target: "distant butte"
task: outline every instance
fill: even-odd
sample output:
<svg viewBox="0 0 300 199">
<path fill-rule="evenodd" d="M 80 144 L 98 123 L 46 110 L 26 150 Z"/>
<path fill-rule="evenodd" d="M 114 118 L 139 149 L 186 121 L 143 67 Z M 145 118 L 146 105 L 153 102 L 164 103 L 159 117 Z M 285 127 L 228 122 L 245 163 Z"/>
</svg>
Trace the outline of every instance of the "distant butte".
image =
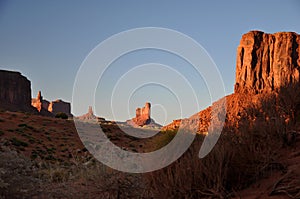
<svg viewBox="0 0 300 199">
<path fill-rule="evenodd" d="M 146 126 L 155 128 L 159 128 L 162 126 L 158 124 L 151 118 L 151 104 L 150 102 L 146 102 L 144 107 L 140 108 L 136 108 L 136 117 L 126 121 L 127 123 L 128 124 L 135 127 L 141 127 Z"/>
<path fill-rule="evenodd" d="M 149 124 L 151 121 L 151 116 L 150 118 L 151 110 L 151 105 L 148 101 L 143 108 L 137 108 L 136 111 L 136 117 L 131 120 L 135 123 L 135 124 L 139 126 L 143 126 Z"/>
<path fill-rule="evenodd" d="M 88 107 L 88 112 L 85 114 L 78 117 L 77 118 L 81 120 L 94 120 L 98 118 L 94 115 L 94 114 L 91 106 Z"/>
</svg>

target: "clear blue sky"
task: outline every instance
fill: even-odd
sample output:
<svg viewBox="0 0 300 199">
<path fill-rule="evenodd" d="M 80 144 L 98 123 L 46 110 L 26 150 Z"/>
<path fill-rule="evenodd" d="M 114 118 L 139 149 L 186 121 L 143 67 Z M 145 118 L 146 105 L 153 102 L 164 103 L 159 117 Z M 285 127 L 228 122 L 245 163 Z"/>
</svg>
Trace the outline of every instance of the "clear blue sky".
<svg viewBox="0 0 300 199">
<path fill-rule="evenodd" d="M 119 32 L 138 27 L 162 27 L 177 30 L 191 37 L 201 44 L 211 56 L 221 72 L 227 94 L 232 93 L 235 79 L 235 73 L 236 51 L 241 35 L 251 30 L 260 30 L 271 33 L 281 31 L 292 31 L 300 33 L 300 1 L 281 1 L 277 0 L 269 1 L 254 0 L 250 1 L 154 1 L 139 0 L 133 1 L 129 0 L 123 1 L 95 1 L 57 0 L 51 1 L 35 0 L 29 1 L 1 0 L 0 5 L 0 67 L 4 69 L 20 71 L 32 82 L 32 95 L 36 96 L 38 90 L 42 91 L 43 96 L 47 99 L 52 100 L 59 98 L 68 101 L 72 101 L 72 90 L 76 74 L 83 60 L 94 47 L 107 38 Z M 150 101 L 154 104 L 165 104 L 165 108 L 168 112 L 168 117 L 163 116 L 165 112 L 158 105 L 153 110 L 153 117 L 160 123 L 168 122 L 180 116 L 176 102 L 153 85 L 149 85 L 143 92 L 136 92 L 129 101 L 130 116 L 133 116 L 135 107 L 144 105 L 145 101 Z M 172 65 L 180 64 L 182 60 L 178 60 L 170 55 L 156 52 L 148 52 L 143 54 L 136 53 L 132 58 L 119 59 L 119 65 L 126 66 L 160 61 Z M 105 100 L 105 94 L 97 93 L 96 98 L 98 115 L 113 119 L 110 109 Z M 203 100 L 199 101 L 200 109 L 210 105 L 205 87 L 200 82 L 197 94 Z M 112 86 L 108 77 L 119 78 L 117 68 L 110 73 L 105 82 L 108 88 Z M 114 111 L 116 120 L 124 120 L 129 117 L 127 113 Z M 191 82 L 197 83 L 196 77 L 191 70 L 187 75 Z M 190 109 L 183 117 L 189 116 L 200 110 Z M 76 114 L 82 114 L 88 109 L 85 104 Z M 150 96 L 144 96 L 145 90 Z M 138 57 L 139 61 L 131 61 Z M 119 104 L 117 99 L 114 104 Z"/>
</svg>

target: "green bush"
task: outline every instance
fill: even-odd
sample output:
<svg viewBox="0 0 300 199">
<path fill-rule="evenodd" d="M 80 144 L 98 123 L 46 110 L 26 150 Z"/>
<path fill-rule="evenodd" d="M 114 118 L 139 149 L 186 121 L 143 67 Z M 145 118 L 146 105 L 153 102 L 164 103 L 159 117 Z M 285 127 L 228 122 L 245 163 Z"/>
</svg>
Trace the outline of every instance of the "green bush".
<svg viewBox="0 0 300 199">
<path fill-rule="evenodd" d="M 55 116 L 55 118 L 68 119 L 68 115 L 67 114 L 62 112 L 58 112 Z"/>
</svg>

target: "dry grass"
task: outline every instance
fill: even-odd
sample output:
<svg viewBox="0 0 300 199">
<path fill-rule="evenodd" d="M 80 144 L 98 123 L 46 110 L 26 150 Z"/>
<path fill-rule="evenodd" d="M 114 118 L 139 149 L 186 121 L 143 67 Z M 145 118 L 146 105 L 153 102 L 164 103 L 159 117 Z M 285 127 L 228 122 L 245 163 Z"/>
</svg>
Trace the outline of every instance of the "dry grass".
<svg viewBox="0 0 300 199">
<path fill-rule="evenodd" d="M 221 137 L 211 153 L 206 157 L 199 160 L 197 156 L 204 136 L 199 135 L 190 148 L 180 159 L 168 167 L 158 171 L 146 174 L 149 188 L 155 197 L 172 198 L 228 198 L 234 196 L 239 191 L 250 186 L 252 184 L 261 179 L 269 176 L 275 171 L 286 172 L 286 167 L 278 161 L 280 150 L 284 147 L 288 147 L 287 138 L 287 131 L 293 127 L 286 123 L 286 115 L 279 113 L 277 101 L 272 96 L 267 97 L 262 95 L 258 103 L 250 104 L 244 111 L 238 123 L 238 127 L 227 124 L 224 129 Z M 272 192 L 277 193 L 279 188 Z"/>
</svg>

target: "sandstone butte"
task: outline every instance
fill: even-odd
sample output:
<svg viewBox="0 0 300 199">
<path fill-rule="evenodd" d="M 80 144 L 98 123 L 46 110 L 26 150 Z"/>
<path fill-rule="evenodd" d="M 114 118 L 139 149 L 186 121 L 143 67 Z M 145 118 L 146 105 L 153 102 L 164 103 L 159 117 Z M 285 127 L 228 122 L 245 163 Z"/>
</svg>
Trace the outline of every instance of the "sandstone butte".
<svg viewBox="0 0 300 199">
<path fill-rule="evenodd" d="M 146 102 L 145 106 L 141 108 L 136 108 L 136 117 L 131 119 L 127 121 L 128 124 L 134 126 L 142 126 L 150 124 L 152 122 L 151 115 L 151 104 L 148 102 Z"/>
<path fill-rule="evenodd" d="M 52 101 L 50 102 L 42 98 L 41 91 L 39 91 L 37 96 L 36 98 L 32 98 L 31 105 L 34 107 L 43 115 L 51 116 L 51 114 L 54 115 L 60 112 L 66 113 L 69 117 L 72 117 L 71 110 L 71 104 L 62 100 L 58 99 L 59 100 Z"/>
<path fill-rule="evenodd" d="M 285 87 L 289 85 L 299 85 L 300 59 L 300 35 L 293 32 L 280 32 L 272 34 L 268 34 L 261 31 L 250 31 L 242 36 L 240 43 L 237 49 L 236 68 L 236 78 L 235 82 L 234 93 L 225 97 L 214 103 L 206 109 L 195 114 L 189 118 L 185 119 L 178 119 L 167 125 L 161 130 L 172 130 L 181 127 L 188 127 L 200 133 L 207 132 L 211 121 L 219 116 L 212 114 L 212 110 L 217 110 L 226 99 L 226 123 L 235 123 L 239 118 L 244 108 L 248 106 L 251 103 L 256 102 L 259 96 L 271 93 L 278 93 L 282 87 Z"/>
<path fill-rule="evenodd" d="M 295 83 L 299 83 L 300 57 L 299 45 L 300 43 L 300 35 L 292 32 L 281 32 L 273 34 L 267 34 L 260 31 L 251 31 L 250 33 L 244 34 L 237 49 L 236 72 L 235 92 L 244 92 L 261 93 L 265 92 L 276 91 L 286 84 Z"/>
</svg>

